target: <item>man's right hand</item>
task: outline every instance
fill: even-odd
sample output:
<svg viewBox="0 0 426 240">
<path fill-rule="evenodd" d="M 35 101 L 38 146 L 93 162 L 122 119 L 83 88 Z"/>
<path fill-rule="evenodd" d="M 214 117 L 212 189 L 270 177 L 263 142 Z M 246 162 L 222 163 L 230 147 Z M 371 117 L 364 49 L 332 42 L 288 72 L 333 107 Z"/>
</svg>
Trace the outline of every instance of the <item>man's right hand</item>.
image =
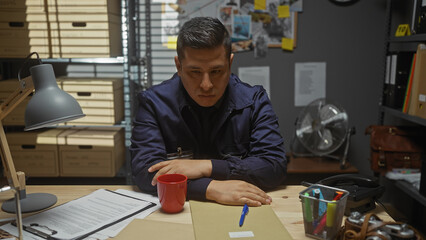
<svg viewBox="0 0 426 240">
<path fill-rule="evenodd" d="M 224 181 L 212 180 L 208 186 L 206 192 L 206 198 L 209 200 L 215 201 L 222 204 L 231 205 L 242 205 L 246 204 L 249 206 L 260 206 L 263 204 L 271 204 L 272 200 L 264 191 L 252 184 L 239 180 L 228 180 Z"/>
</svg>

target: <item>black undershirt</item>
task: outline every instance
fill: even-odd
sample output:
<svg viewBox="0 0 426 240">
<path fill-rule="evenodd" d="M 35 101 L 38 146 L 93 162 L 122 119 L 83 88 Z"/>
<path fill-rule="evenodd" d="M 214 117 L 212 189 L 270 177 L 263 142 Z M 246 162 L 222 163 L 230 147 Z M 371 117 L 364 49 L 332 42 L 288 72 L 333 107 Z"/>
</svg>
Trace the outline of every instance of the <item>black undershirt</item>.
<svg viewBox="0 0 426 240">
<path fill-rule="evenodd" d="M 219 109 L 221 105 L 223 97 L 213 106 L 209 107 L 203 107 L 199 105 L 191 98 L 188 96 L 190 104 L 194 114 L 197 119 L 198 123 L 199 123 L 200 129 L 193 127 L 191 129 L 193 133 L 196 137 L 199 143 L 199 148 L 197 152 L 198 158 L 210 158 L 216 155 L 216 150 L 214 147 L 213 140 L 211 134 L 216 122 L 217 122 L 218 118 Z"/>
</svg>

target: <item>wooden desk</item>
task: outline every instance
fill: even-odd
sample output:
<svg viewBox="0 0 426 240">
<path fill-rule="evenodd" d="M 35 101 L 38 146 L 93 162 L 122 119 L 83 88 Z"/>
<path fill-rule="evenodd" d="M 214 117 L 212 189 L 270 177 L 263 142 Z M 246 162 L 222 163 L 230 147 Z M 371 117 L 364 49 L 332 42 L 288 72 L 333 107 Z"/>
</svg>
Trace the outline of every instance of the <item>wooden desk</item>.
<svg viewBox="0 0 426 240">
<path fill-rule="evenodd" d="M 273 201 L 271 205 L 280 220 L 294 239 L 311 239 L 305 236 L 304 231 L 303 218 L 300 199 L 299 201 L 299 193 L 306 188 L 303 186 L 296 185 L 292 186 L 282 186 L 280 189 L 267 193 L 272 197 Z M 88 194 L 98 189 L 104 188 L 110 190 L 123 189 L 139 191 L 134 186 L 124 185 L 104 185 L 90 186 L 86 185 L 78 186 L 63 185 L 37 186 L 30 185 L 26 187 L 28 193 L 41 192 L 45 192 L 55 194 L 58 198 L 58 205 Z M 189 202 L 186 202 L 183 211 L 177 214 L 167 214 L 160 211 L 157 211 L 148 216 L 146 219 L 159 221 L 192 224 Z M 384 220 L 393 220 L 379 207 L 375 209 L 375 213 Z M 10 192 L 0 193 L 0 201 L 1 203 L 13 196 Z M 0 212 L 0 219 L 11 218 L 16 216 L 13 214 L 9 214 L 4 212 Z M 24 217 L 29 215 L 24 213 Z"/>
</svg>

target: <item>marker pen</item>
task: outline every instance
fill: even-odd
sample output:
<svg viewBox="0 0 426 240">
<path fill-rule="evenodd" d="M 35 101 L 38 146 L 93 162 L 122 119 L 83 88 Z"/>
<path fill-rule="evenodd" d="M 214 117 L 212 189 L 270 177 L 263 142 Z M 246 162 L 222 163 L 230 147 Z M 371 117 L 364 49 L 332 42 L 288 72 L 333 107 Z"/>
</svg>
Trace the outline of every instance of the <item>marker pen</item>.
<svg viewBox="0 0 426 240">
<path fill-rule="evenodd" d="M 311 196 L 307 192 L 303 195 L 307 197 L 304 198 L 304 220 L 305 232 L 308 233 L 312 233 L 313 229 L 312 209 L 312 200 L 308 197 Z"/>
</svg>

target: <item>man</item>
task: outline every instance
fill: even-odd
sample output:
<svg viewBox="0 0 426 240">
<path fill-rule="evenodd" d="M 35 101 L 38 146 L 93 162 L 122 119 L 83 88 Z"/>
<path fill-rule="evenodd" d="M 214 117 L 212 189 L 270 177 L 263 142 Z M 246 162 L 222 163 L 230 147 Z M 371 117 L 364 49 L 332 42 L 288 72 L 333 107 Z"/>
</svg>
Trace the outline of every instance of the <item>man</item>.
<svg viewBox="0 0 426 240">
<path fill-rule="evenodd" d="M 282 184 L 286 174 L 286 162 L 282 138 L 279 132 L 278 121 L 264 88 L 258 86 L 252 87 L 240 81 L 237 76 L 231 74 L 232 55 L 230 37 L 226 29 L 219 20 L 207 17 L 197 17 L 186 22 L 180 30 L 177 43 L 177 56 L 174 61 L 178 72 L 170 79 L 139 94 L 139 108 L 135 118 L 130 150 L 132 157 L 132 171 L 136 185 L 144 192 L 156 192 L 157 176 L 168 173 L 179 173 L 188 176 L 188 199 L 209 200 L 224 204 L 258 206 L 271 203 L 271 198 L 263 191 Z M 177 149 L 192 153 L 193 158 L 168 159 Z"/>
</svg>

